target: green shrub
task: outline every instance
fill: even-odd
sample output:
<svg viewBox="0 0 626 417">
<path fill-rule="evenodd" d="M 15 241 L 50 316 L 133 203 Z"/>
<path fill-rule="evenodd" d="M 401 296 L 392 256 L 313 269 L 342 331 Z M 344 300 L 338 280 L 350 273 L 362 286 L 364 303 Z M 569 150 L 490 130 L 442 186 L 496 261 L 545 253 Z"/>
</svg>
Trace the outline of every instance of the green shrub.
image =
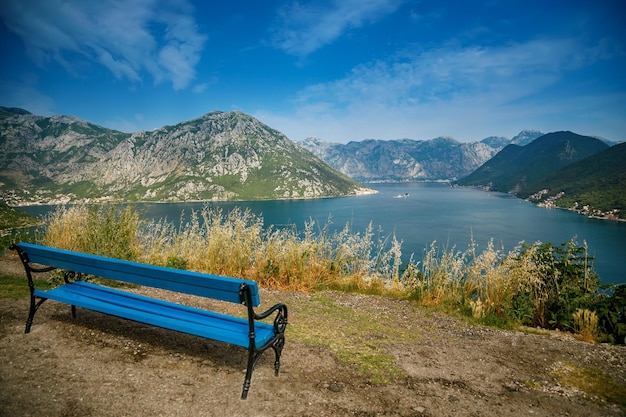
<svg viewBox="0 0 626 417">
<path fill-rule="evenodd" d="M 611 296 L 604 294 L 598 297 L 598 301 L 594 306 L 599 318 L 599 326 L 603 333 L 604 340 L 609 342 L 622 344 L 626 343 L 626 284 L 615 287 Z"/>
<path fill-rule="evenodd" d="M 573 330 L 573 322 L 572 315 L 578 309 L 590 309 L 596 301 L 599 284 L 599 278 L 592 268 L 593 258 L 589 257 L 586 245 L 577 247 L 575 241 L 571 240 L 556 247 L 549 243 L 536 244 L 532 254 L 532 259 L 537 266 L 537 280 L 532 291 L 536 308 L 532 324 L 547 328 L 558 328 L 564 330 Z M 520 255 L 523 256 L 529 249 L 529 245 L 524 245 Z"/>
<path fill-rule="evenodd" d="M 519 324 L 574 331 L 573 315 L 578 309 L 594 311 L 599 308 L 599 278 L 593 269 L 593 258 L 589 257 L 586 245 L 579 246 L 573 239 L 558 246 L 547 243 L 522 244 L 506 253 L 489 242 L 485 250 L 479 254 L 473 241 L 465 252 L 444 248 L 440 253 L 434 242 L 426 253 L 420 266 L 413 264 L 404 269 L 403 280 L 411 297 L 424 305 L 445 305 L 448 310 L 454 309 L 484 323 L 503 327 Z M 605 303 L 605 315 L 597 314 L 607 323 L 615 323 L 615 306 Z M 616 333 L 617 326 L 609 330 Z M 601 320 L 600 328 L 604 331 Z"/>
<path fill-rule="evenodd" d="M 184 259 L 181 258 L 175 255 L 172 255 L 167 258 L 166 266 L 171 268 L 182 269 L 184 269 L 182 270 L 188 269 L 188 262 Z"/>
</svg>

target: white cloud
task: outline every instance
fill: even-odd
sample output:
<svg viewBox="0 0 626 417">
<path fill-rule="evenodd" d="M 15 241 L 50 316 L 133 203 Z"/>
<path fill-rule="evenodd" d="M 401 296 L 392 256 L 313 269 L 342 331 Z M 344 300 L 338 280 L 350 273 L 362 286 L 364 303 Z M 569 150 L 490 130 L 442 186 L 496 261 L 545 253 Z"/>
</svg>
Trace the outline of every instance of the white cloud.
<svg viewBox="0 0 626 417">
<path fill-rule="evenodd" d="M 199 83 L 201 84 L 194 85 L 191 91 L 194 93 L 199 94 L 205 91 L 209 86 L 209 84 L 207 83 Z"/>
<path fill-rule="evenodd" d="M 195 78 L 195 69 L 207 36 L 198 32 L 190 7 L 184 0 L 160 2 L 149 0 L 126 1 L 118 0 L 84 1 L 78 0 L 42 0 L 26 2 L 19 0 L 4 0 L 0 9 L 0 16 L 8 28 L 22 38 L 31 56 L 42 66 L 54 60 L 73 72 L 79 72 L 77 63 L 81 61 L 95 62 L 105 67 L 118 79 L 127 79 L 132 82 L 141 82 L 145 71 L 149 73 L 157 83 L 167 79 L 176 90 L 187 88 Z"/>
<path fill-rule="evenodd" d="M 448 134 L 460 140 L 479 140 L 490 135 L 511 136 L 526 128 L 536 128 L 546 131 L 572 128 L 565 121 L 587 114 L 591 109 L 585 105 L 585 98 L 566 78 L 569 71 L 582 70 L 599 58 L 593 47 L 587 47 L 572 39 L 537 40 L 495 47 L 477 46 L 458 47 L 451 45 L 435 49 L 405 51 L 386 61 L 380 60 L 357 66 L 346 77 L 329 82 L 311 85 L 300 91 L 294 101 L 295 111 L 287 117 L 258 112 L 259 116 L 264 118 L 293 139 L 300 140 L 308 136 L 317 136 L 327 140 L 341 142 L 369 138 L 390 139 L 407 137 L 425 139 Z M 593 101 L 597 104 L 604 103 L 604 113 L 616 99 L 600 96 Z M 568 97 L 560 96 L 564 84 Z"/>
<path fill-rule="evenodd" d="M 306 4 L 299 2 L 293 2 L 279 11 L 280 22 L 274 30 L 273 46 L 285 51 L 290 54 L 304 56 L 336 40 L 346 31 L 360 27 L 367 23 L 372 23 L 384 16 L 396 11 L 402 1 L 398 0 L 334 0 L 329 4 L 320 4 L 321 2 L 310 2 Z"/>
<path fill-rule="evenodd" d="M 540 41 L 493 48 L 473 46 L 462 48 L 447 47 L 425 51 L 410 51 L 400 54 L 389 61 L 377 61 L 355 67 L 347 77 L 332 82 L 313 85 L 303 90 L 297 98 L 299 104 L 308 106 L 318 101 L 340 103 L 343 108 L 358 107 L 364 103 L 389 107 L 453 101 L 462 98 L 489 96 L 503 103 L 533 93 L 558 80 L 565 66 L 571 65 L 572 57 L 580 52 L 577 45 L 570 40 Z"/>
</svg>

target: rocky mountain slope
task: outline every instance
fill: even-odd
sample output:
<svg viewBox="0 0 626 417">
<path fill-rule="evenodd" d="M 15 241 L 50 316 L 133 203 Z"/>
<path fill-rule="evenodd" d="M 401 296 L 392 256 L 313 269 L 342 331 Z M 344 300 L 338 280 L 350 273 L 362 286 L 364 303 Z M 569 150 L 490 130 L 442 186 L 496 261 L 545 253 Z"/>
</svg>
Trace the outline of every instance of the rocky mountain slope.
<svg viewBox="0 0 626 417">
<path fill-rule="evenodd" d="M 371 139 L 343 144 L 325 142 L 317 138 L 309 138 L 299 143 L 304 148 L 310 151 L 341 172 L 361 182 L 382 182 L 428 180 L 452 180 L 466 176 L 490 159 L 510 143 L 526 144 L 544 134 L 540 132 L 527 130 L 522 132 L 512 139 L 501 137 L 488 137 L 479 142 L 463 143 L 449 137 L 440 137 L 429 140 L 402 139 L 398 140 L 375 140 Z"/>
<path fill-rule="evenodd" d="M 296 145 L 281 133 L 240 112 L 213 112 L 194 120 L 160 128 L 154 131 L 128 134 L 103 128 L 69 116 L 44 117 L 33 115 L 21 109 L 0 108 L 0 193 L 9 204 L 28 202 L 58 203 L 77 200 L 170 201 L 218 199 L 222 200 L 304 198 L 335 196 L 355 193 L 361 186 Z"/>
</svg>

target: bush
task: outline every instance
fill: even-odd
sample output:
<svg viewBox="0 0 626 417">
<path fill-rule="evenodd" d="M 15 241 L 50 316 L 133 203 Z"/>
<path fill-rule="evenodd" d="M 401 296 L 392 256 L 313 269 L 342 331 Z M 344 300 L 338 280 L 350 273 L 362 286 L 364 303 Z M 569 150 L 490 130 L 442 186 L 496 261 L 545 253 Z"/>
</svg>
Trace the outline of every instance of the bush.
<svg viewBox="0 0 626 417">
<path fill-rule="evenodd" d="M 586 245 L 580 246 L 572 240 L 557 246 L 547 243 L 521 244 L 508 253 L 498 249 L 490 241 L 483 253 L 477 253 L 475 242 L 464 252 L 445 249 L 439 254 L 434 242 L 424 257 L 421 266 L 411 265 L 404 270 L 404 282 L 414 298 L 424 305 L 445 305 L 450 310 L 457 310 L 485 323 L 497 323 L 502 328 L 516 323 L 552 329 L 575 331 L 574 315 L 578 309 L 597 313 L 599 297 L 598 292 L 600 281 L 592 266 L 593 258 L 589 257 Z M 601 323 L 612 322 L 616 319 L 607 316 L 609 310 L 613 311 L 616 307 L 607 304 L 605 315 L 600 314 L 600 329 L 605 330 Z"/>
<path fill-rule="evenodd" d="M 576 310 L 591 308 L 596 301 L 600 281 L 592 266 L 593 258 L 589 257 L 586 245 L 578 247 L 573 239 L 556 247 L 549 243 L 537 244 L 532 253 L 532 259 L 537 266 L 538 275 L 532 291 L 534 304 L 536 309 L 531 325 L 536 325 L 547 328 L 566 330 L 572 330 L 574 325 L 572 316 Z M 524 246 L 521 255 L 530 250 L 528 246 Z"/>
<path fill-rule="evenodd" d="M 600 296 L 597 302 L 594 306 L 599 318 L 599 327 L 603 332 L 604 340 L 613 343 L 618 343 L 622 344 L 626 343 L 626 285 L 618 285 L 614 290 L 611 296 L 604 294 Z"/>
</svg>

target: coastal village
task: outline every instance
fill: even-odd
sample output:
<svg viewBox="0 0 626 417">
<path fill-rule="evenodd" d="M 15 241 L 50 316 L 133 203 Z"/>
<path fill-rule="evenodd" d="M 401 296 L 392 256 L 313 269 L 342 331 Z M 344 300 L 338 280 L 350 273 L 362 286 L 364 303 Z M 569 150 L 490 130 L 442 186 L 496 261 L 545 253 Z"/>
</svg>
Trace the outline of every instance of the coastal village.
<svg viewBox="0 0 626 417">
<path fill-rule="evenodd" d="M 608 212 L 597 209 L 595 209 L 589 205 L 582 205 L 576 201 L 573 206 L 566 209 L 591 218 L 616 221 L 626 221 L 619 217 L 620 211 L 619 209 L 614 209 Z M 557 201 L 566 194 L 564 192 L 560 192 L 553 196 L 549 196 L 544 200 L 541 199 L 550 191 L 548 189 L 544 189 L 530 196 L 527 200 L 531 202 L 535 202 L 539 207 L 550 208 L 563 208 L 557 204 Z"/>
</svg>

